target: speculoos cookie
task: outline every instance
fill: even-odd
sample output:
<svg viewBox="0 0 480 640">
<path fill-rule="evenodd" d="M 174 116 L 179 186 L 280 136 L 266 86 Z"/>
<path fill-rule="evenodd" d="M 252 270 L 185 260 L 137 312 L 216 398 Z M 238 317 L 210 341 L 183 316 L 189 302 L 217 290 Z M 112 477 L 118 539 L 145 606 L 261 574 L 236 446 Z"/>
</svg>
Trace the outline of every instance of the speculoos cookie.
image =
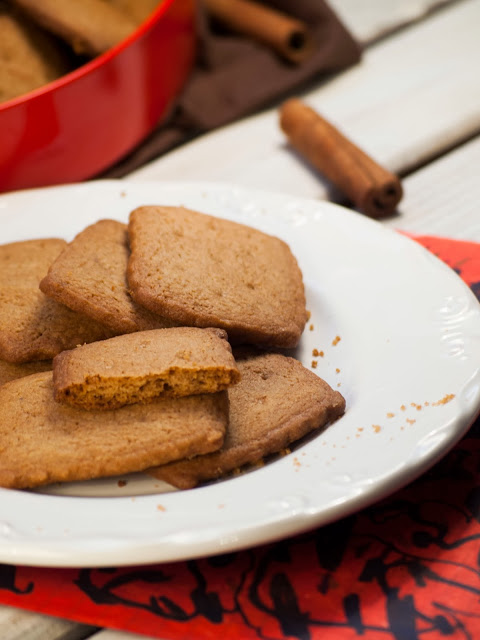
<svg viewBox="0 0 480 640">
<path fill-rule="evenodd" d="M 240 375 L 224 331 L 217 329 L 205 329 L 186 327 L 153 330 L 128 334 L 63 352 L 54 358 L 53 367 L 54 396 L 57 401 L 85 409 L 100 409 L 109 410 L 129 404 L 150 402 L 157 397 L 174 397 L 217 392 L 225 389 L 238 382 Z"/>
<path fill-rule="evenodd" d="M 161 2 L 163 0 L 108 0 L 109 3 L 126 14 L 138 24 L 141 24 L 154 10 Z"/>
<path fill-rule="evenodd" d="M 58 78 L 71 70 L 71 64 L 60 44 L 52 37 L 23 16 L 20 12 L 0 3 L 0 102 L 17 97 L 40 87 Z"/>
<path fill-rule="evenodd" d="M 46 297 L 39 289 L 39 282 L 47 272 L 49 267 L 66 244 L 62 239 L 50 238 L 11 243 L 0 246 L 0 358 L 8 362 L 19 363 L 50 359 L 65 349 L 70 349 L 80 344 L 107 338 L 112 335 L 104 326 Z"/>
<path fill-rule="evenodd" d="M 113 220 L 103 219 L 89 226 L 79 233 L 64 249 L 52 265 L 40 283 L 40 289 L 49 297 L 80 313 L 87 315 L 107 327 L 115 334 L 120 334 L 171 326 L 173 323 L 157 315 L 138 305 L 131 297 L 127 287 L 126 272 L 129 254 L 127 228 L 126 224 Z"/>
<path fill-rule="evenodd" d="M 179 207 L 155 206 L 143 206 L 130 213 L 129 232 L 131 253 L 128 265 L 127 275 L 132 297 L 141 305 L 180 324 L 205 327 L 211 326 L 225 329 L 232 344 L 245 343 L 286 348 L 298 345 L 307 317 L 302 274 L 296 260 L 287 244 L 281 240 L 245 225 Z"/>
<path fill-rule="evenodd" d="M 0 386 L 4 383 L 36 373 L 52 370 L 52 361 L 48 360 L 16 364 L 7 362 L 3 360 L 0 360 Z"/>
<path fill-rule="evenodd" d="M 126 14 L 103 0 L 84 0 L 78 2 L 51 0 L 13 0 L 14 4 L 24 12 L 36 23 L 67 42 L 76 53 L 93 56 L 103 53 L 129 36 L 136 29 L 136 23 Z"/>
<path fill-rule="evenodd" d="M 147 405 L 130 405 L 114 411 L 84 411 L 56 402 L 53 396 L 52 372 L 33 374 L 0 386 L 0 486 L 11 488 L 29 488 L 56 482 L 78 481 L 139 471 L 154 465 L 215 450 L 222 445 L 228 417 L 228 401 L 226 392 L 185 397 L 160 399 Z"/>
<path fill-rule="evenodd" d="M 345 400 L 339 392 L 332 389 L 327 383 L 294 359 L 277 353 L 266 353 L 246 349 L 234 352 L 241 375 L 240 383 L 228 390 L 229 402 L 229 423 L 223 447 L 217 452 L 187 460 L 183 460 L 150 470 L 152 475 L 182 489 L 191 488 L 203 481 L 218 478 L 244 466 L 259 462 L 266 456 L 280 452 L 297 440 L 314 430 L 318 430 L 343 415 L 345 408 Z"/>
</svg>

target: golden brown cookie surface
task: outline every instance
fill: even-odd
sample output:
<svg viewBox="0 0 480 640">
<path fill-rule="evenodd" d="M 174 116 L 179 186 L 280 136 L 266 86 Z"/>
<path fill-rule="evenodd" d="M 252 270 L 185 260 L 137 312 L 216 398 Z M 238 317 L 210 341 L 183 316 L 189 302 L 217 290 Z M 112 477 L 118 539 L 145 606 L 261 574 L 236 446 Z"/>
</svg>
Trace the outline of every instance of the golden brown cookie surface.
<svg viewBox="0 0 480 640">
<path fill-rule="evenodd" d="M 341 416 L 345 410 L 345 401 L 339 392 L 335 391 L 323 380 L 308 370 L 298 361 L 280 354 L 256 352 L 246 349 L 241 351 L 235 351 L 236 359 L 241 375 L 240 383 L 228 391 L 230 407 L 229 414 L 229 424 L 223 447 L 220 451 L 190 460 L 183 460 L 149 471 L 152 475 L 180 488 L 190 488 L 202 481 L 220 477 L 244 465 L 257 462 L 269 454 L 277 453 L 313 430 L 318 429 Z"/>
<path fill-rule="evenodd" d="M 280 347 L 292 347 L 297 345 L 306 322 L 305 296 L 301 271 L 287 244 L 281 240 L 244 225 L 178 207 L 146 206 L 135 210 L 130 214 L 129 231 L 131 251 L 127 273 L 132 296 L 141 305 L 180 324 L 205 327 L 212 326 L 226 329 L 231 342 L 259 344 Z"/>
<path fill-rule="evenodd" d="M 111 5 L 122 11 L 135 21 L 138 24 L 144 21 L 154 10 L 161 2 L 163 0 L 108 0 Z"/>
<path fill-rule="evenodd" d="M 118 334 L 170 326 L 173 324 L 135 303 L 127 290 L 126 272 L 129 253 L 127 231 L 127 226 L 120 222 L 104 219 L 89 226 L 81 232 L 69 243 L 51 266 L 46 276 L 40 283 L 41 290 L 49 297 L 80 313 L 84 314 L 109 328 L 113 333 Z"/>
<path fill-rule="evenodd" d="M 0 3 L 0 103 L 24 94 L 40 87 L 68 72 L 71 68 L 69 60 L 64 51 L 56 41 L 16 11 L 6 9 L 4 5 Z"/>
<path fill-rule="evenodd" d="M 33 487 L 54 482 L 75 481 L 139 471 L 151 465 L 214 450 L 222 445 L 227 419 L 227 401 L 226 392 L 174 399 L 162 399 L 148 405 L 136 405 L 109 412 L 82 411 L 54 402 L 53 395 L 52 372 L 33 375 L 4 384 L 0 389 L 0 486 L 15 488 Z"/>
<path fill-rule="evenodd" d="M 174 397 L 217 392 L 225 389 L 238 382 L 240 376 L 225 332 L 221 330 L 178 327 L 177 328 L 153 330 L 128 334 L 63 352 L 54 359 L 53 373 L 54 393 L 57 401 L 86 409 L 111 409 L 130 404 L 151 402 L 155 397 Z"/>
<path fill-rule="evenodd" d="M 57 353 L 84 343 L 106 338 L 111 335 L 102 325 L 46 297 L 38 288 L 39 283 L 51 264 L 66 244 L 63 240 L 51 238 L 12 243 L 0 246 L 0 358 L 9 362 L 19 363 L 53 358 Z"/>
<path fill-rule="evenodd" d="M 20 363 L 21 364 L 10 363 L 0 359 L 0 385 L 13 380 L 27 376 L 32 374 L 52 370 L 52 360 L 46 360 L 34 362 Z"/>
<path fill-rule="evenodd" d="M 123 12 L 102 0 L 34 0 L 14 0 L 14 3 L 36 22 L 48 31 L 57 35 L 70 44 L 76 52 L 93 56 L 103 53 L 129 36 L 135 29 L 136 23 Z"/>
</svg>

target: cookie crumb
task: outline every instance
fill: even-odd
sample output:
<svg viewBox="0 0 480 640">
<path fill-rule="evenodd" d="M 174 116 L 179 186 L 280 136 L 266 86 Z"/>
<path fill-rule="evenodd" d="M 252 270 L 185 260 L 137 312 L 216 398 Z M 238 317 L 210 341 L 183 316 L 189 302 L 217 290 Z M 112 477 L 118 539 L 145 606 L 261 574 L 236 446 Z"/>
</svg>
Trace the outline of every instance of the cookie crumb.
<svg viewBox="0 0 480 640">
<path fill-rule="evenodd" d="M 441 400 L 432 403 L 432 406 L 437 406 L 444 405 L 448 403 L 455 398 L 455 394 L 446 394 Z"/>
</svg>

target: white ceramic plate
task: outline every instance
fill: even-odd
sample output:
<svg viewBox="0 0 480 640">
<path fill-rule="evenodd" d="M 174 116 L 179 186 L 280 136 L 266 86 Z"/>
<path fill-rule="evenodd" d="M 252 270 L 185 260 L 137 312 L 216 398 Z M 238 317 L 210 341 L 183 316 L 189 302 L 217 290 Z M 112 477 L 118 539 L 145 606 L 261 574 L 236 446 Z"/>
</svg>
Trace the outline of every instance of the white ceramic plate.
<svg viewBox="0 0 480 640">
<path fill-rule="evenodd" d="M 177 204 L 246 223 L 281 237 L 289 243 L 303 270 L 311 318 L 295 355 L 309 368 L 316 362 L 315 372 L 344 394 L 348 405 L 345 416 L 320 434 L 303 443 L 286 456 L 244 475 L 187 491 L 174 491 L 144 475 L 51 487 L 36 492 L 0 490 L 0 562 L 49 566 L 110 566 L 174 560 L 221 553 L 269 541 L 333 521 L 377 500 L 415 478 L 442 457 L 468 429 L 480 408 L 480 306 L 467 286 L 446 266 L 414 242 L 362 216 L 327 203 L 213 184 L 126 183 L 109 181 L 14 193 L 0 197 L 1 242 L 55 235 L 70 239 L 87 225 L 107 216 L 126 221 L 133 207 L 144 204 Z"/>
</svg>

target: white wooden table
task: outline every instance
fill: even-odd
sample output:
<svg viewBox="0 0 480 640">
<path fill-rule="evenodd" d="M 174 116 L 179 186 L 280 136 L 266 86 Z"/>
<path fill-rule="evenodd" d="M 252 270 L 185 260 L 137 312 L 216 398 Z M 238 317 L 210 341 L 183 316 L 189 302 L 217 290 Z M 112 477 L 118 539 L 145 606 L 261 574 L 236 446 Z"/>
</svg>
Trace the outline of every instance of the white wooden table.
<svg viewBox="0 0 480 640">
<path fill-rule="evenodd" d="M 361 63 L 305 94 L 303 98 L 381 163 L 402 176 L 405 193 L 398 215 L 382 221 L 384 225 L 421 234 L 436 235 L 480 242 L 480 181 L 478 174 L 480 153 L 480 0 L 329 0 L 331 4 L 357 39 L 366 46 Z M 197 180 L 223 182 L 316 198 L 329 199 L 327 184 L 291 153 L 279 128 L 277 110 L 275 108 L 202 137 L 157 160 L 128 177 L 133 180 Z M 91 640 L 140 640 L 145 637 L 92 627 L 0 606 L 0 637 L 4 640 L 76 640 L 87 637 Z"/>
</svg>

